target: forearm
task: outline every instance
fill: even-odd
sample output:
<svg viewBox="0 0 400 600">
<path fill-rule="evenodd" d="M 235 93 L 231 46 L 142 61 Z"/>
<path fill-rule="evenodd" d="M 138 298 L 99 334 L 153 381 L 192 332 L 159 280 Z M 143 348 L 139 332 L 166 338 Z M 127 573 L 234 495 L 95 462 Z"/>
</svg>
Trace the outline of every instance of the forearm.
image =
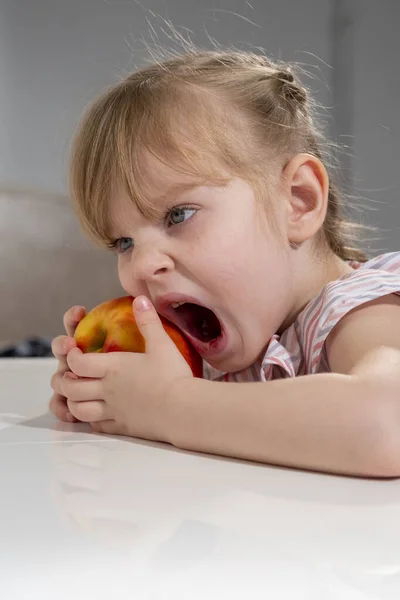
<svg viewBox="0 0 400 600">
<path fill-rule="evenodd" d="M 326 472 L 366 476 L 391 476 L 390 465 L 385 473 L 386 446 L 388 434 L 385 424 L 390 422 L 390 416 L 385 414 L 386 405 L 379 386 L 355 376 L 329 373 L 307 376 L 264 383 L 239 383 L 213 382 L 195 379 L 189 380 L 182 386 L 173 399 L 173 425 L 171 431 L 171 442 L 181 448 L 293 467 Z"/>
</svg>

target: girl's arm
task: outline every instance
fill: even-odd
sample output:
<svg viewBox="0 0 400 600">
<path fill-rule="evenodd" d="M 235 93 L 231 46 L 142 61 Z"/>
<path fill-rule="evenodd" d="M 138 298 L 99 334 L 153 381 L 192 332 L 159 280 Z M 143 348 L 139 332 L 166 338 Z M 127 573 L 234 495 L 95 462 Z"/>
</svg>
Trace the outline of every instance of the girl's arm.
<svg viewBox="0 0 400 600">
<path fill-rule="evenodd" d="M 395 415 L 393 395 L 381 385 L 356 376 L 328 373 L 262 383 L 233 383 L 190 380 L 179 391 L 174 400 L 174 424 L 170 441 L 179 448 L 253 460 L 278 465 L 342 474 L 365 476 L 400 476 L 400 434 L 399 415 Z"/>
<path fill-rule="evenodd" d="M 262 383 L 238 383 L 216 382 L 194 379 L 186 381 L 173 395 L 170 432 L 170 442 L 180 448 L 264 462 L 279 465 L 340 474 L 380 477 L 400 477 L 400 331 L 400 305 L 395 302 L 390 313 L 382 303 L 377 311 L 377 302 L 363 308 L 365 317 L 374 313 L 376 328 L 370 319 L 359 320 L 361 309 L 354 311 L 345 318 L 333 341 L 329 345 L 328 354 L 340 362 L 342 373 L 330 373 L 310 375 Z M 388 339 L 397 343 L 383 346 Z"/>
</svg>

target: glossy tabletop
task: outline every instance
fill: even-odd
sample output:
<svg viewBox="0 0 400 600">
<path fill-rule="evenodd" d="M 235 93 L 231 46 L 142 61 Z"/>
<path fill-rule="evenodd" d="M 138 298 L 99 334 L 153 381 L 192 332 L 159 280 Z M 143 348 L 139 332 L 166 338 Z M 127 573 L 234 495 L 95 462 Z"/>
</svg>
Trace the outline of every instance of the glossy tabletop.
<svg viewBox="0 0 400 600">
<path fill-rule="evenodd" d="M 365 480 L 315 474 L 181 451 L 167 445 L 95 434 L 85 424 L 60 424 L 48 411 L 51 375 L 55 368 L 55 359 L 0 359 L 0 597 L 5 600 L 95 599 L 130 600 L 264 599 L 279 600 L 398 600 L 400 596 L 400 480 Z"/>
</svg>

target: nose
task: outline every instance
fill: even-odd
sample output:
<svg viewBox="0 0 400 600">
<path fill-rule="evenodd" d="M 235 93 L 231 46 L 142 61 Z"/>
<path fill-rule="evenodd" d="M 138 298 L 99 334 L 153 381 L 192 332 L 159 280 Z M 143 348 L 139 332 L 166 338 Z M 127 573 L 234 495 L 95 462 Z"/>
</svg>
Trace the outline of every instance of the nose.
<svg viewBox="0 0 400 600">
<path fill-rule="evenodd" d="M 154 245 L 147 245 L 140 248 L 136 248 L 132 253 L 132 268 L 134 279 L 140 281 L 148 283 L 155 282 L 169 272 L 174 269 L 174 263 L 171 257 L 166 253 L 158 248 Z"/>
</svg>

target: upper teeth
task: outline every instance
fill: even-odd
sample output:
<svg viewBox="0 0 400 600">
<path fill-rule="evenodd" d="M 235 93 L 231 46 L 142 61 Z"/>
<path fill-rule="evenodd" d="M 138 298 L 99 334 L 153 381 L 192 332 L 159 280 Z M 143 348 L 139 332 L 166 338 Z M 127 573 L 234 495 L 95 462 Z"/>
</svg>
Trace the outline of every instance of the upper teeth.
<svg viewBox="0 0 400 600">
<path fill-rule="evenodd" d="M 184 304 L 186 303 L 184 302 L 175 302 L 170 306 L 175 309 Z"/>
</svg>

